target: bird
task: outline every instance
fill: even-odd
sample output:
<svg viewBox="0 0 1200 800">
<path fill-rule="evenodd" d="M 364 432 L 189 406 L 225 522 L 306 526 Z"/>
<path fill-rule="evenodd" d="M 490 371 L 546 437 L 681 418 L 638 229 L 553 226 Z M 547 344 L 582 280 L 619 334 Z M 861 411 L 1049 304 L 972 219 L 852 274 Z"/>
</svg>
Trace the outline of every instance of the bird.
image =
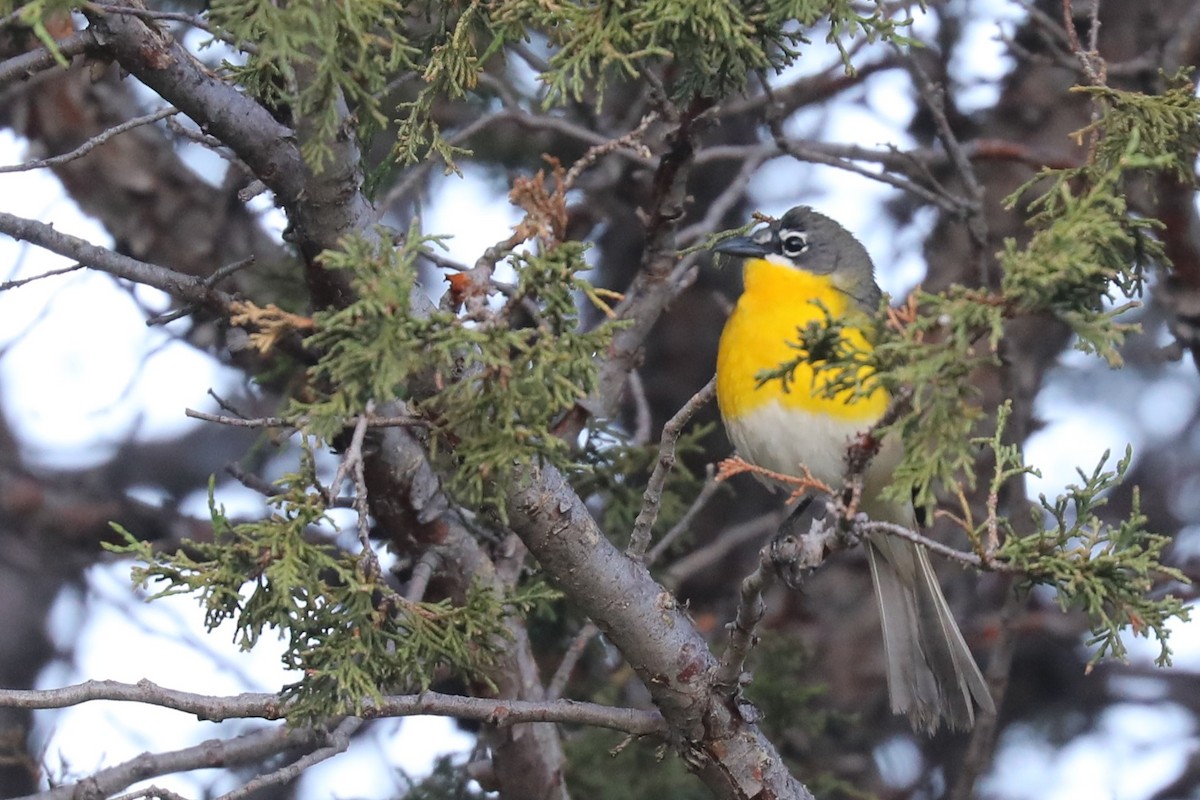
<svg viewBox="0 0 1200 800">
<path fill-rule="evenodd" d="M 716 364 L 716 397 L 724 426 L 738 455 L 755 466 L 794 477 L 806 470 L 829 487 L 843 484 L 848 448 L 886 413 L 890 399 L 885 388 L 861 383 L 870 373 L 864 364 L 854 377 L 860 386 L 831 391 L 821 387 L 834 377 L 801 358 L 788 380 L 762 380 L 764 373 L 796 361 L 798 332 L 813 323 L 840 322 L 842 335 L 855 349 L 870 352 L 873 321 L 879 319 L 882 293 L 874 278 L 874 264 L 865 247 L 839 222 L 806 206 L 798 206 L 749 235 L 722 240 L 712 250 L 743 259 L 744 288 L 721 333 Z M 976 705 L 990 715 L 996 710 L 986 682 L 955 621 L 924 547 L 906 539 L 875 530 L 863 538 L 882 625 L 891 712 L 907 715 L 913 728 L 933 736 L 943 721 L 950 730 L 964 731 L 974 727 Z M 895 435 L 886 435 L 865 471 L 859 509 L 872 519 L 917 529 L 914 504 L 882 495 L 903 455 L 903 445 Z"/>
</svg>

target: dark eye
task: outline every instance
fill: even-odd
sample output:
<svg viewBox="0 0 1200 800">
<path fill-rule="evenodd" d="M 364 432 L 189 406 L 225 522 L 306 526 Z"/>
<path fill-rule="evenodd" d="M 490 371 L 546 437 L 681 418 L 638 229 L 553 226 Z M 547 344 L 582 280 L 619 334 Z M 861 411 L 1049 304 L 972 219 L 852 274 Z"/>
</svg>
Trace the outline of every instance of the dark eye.
<svg viewBox="0 0 1200 800">
<path fill-rule="evenodd" d="M 808 238 L 806 233 L 799 231 L 783 231 L 780 236 L 781 250 L 784 255 L 791 256 L 796 256 L 802 254 L 808 247 Z"/>
</svg>

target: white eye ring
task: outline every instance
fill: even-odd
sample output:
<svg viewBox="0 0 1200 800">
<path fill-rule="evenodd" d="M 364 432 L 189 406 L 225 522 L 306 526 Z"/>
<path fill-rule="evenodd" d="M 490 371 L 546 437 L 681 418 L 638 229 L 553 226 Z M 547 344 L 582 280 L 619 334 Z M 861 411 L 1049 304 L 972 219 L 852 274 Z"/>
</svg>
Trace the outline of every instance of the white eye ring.
<svg viewBox="0 0 1200 800">
<path fill-rule="evenodd" d="M 781 244 L 781 250 L 784 255 L 793 256 L 803 253 L 808 247 L 808 237 L 806 233 L 798 231 L 790 231 L 782 234 L 780 238 Z"/>
</svg>

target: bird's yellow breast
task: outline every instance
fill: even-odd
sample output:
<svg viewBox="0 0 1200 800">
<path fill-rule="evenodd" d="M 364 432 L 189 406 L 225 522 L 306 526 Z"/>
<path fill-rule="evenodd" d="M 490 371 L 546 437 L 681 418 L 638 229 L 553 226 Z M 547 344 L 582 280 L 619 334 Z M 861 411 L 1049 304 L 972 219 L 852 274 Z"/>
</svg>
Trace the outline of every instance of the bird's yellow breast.
<svg viewBox="0 0 1200 800">
<path fill-rule="evenodd" d="M 794 360 L 799 352 L 792 346 L 798 339 L 798 330 L 811 322 L 825 320 L 825 310 L 834 319 L 842 319 L 852 308 L 852 299 L 835 288 L 829 276 L 816 275 L 768 260 L 751 258 L 744 263 L 745 289 L 725 326 L 720 341 L 717 364 L 717 397 L 722 416 L 731 421 L 742 418 L 774 401 L 784 408 L 830 417 L 839 422 L 862 422 L 866 428 L 884 413 L 889 399 L 881 388 L 864 397 L 847 390 L 828 398 L 821 388 L 832 376 L 828 371 L 819 376 L 809 363 L 800 363 L 786 392 L 781 380 L 770 380 L 759 386 L 757 376 L 765 370 L 775 369 Z M 848 328 L 843 333 L 856 348 L 868 349 L 869 345 L 860 330 Z M 861 383 L 870 373 L 865 366 L 857 370 L 855 377 Z"/>
</svg>

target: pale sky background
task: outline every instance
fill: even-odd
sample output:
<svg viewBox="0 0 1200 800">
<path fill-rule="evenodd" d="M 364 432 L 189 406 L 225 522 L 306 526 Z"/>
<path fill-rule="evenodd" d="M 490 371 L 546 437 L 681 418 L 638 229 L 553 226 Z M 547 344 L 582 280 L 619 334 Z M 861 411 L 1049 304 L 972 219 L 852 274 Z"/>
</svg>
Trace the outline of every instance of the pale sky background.
<svg viewBox="0 0 1200 800">
<path fill-rule="evenodd" d="M 59 468 L 101 463 L 131 434 L 145 440 L 171 437 L 195 424 L 182 415 L 185 407 L 215 410 L 205 391 L 238 381 L 238 373 L 148 327 L 128 294 L 105 275 L 84 270 L 0 294 L 0 383 L 4 407 L 33 467 Z M 48 688 L 91 678 L 150 681 L 195 692 L 273 691 L 291 678 L 279 667 L 279 649 L 266 640 L 251 654 L 236 650 L 229 630 L 206 635 L 195 601 L 177 597 L 147 605 L 128 592 L 128 563 L 91 568 L 85 592 L 64 592 L 53 609 L 51 634 L 72 659 L 47 669 L 38 684 Z M 1182 708 L 1129 704 L 1108 710 L 1099 728 L 1059 749 L 1033 729 L 1009 729 L 995 763 L 1003 779 L 984 786 L 988 796 L 1005 800 L 1138 799 L 1177 774 L 1193 749 L 1194 722 Z M 1179 434 L 1180 415 L 1162 414 L 1159 409 L 1195 407 L 1200 391 L 1195 366 L 1186 358 L 1162 380 L 1134 395 L 1099 392 L 1084 400 L 1052 382 L 1038 399 L 1037 410 L 1048 425 L 1028 441 L 1025 457 L 1043 470 L 1029 490 L 1054 494 L 1077 479 L 1075 467 L 1092 468 L 1106 449 L 1119 456 L 1128 442 L 1136 449 Z M 918 282 L 925 271 L 918 246 L 932 217 L 900 232 L 873 216 L 893 189 L 843 172 L 779 161 L 761 172 L 752 185 L 762 211 L 776 215 L 801 200 L 831 214 L 859 236 L 877 261 L 884 289 L 900 296 Z M 173 712 L 133 704 L 93 703 L 63 711 L 39 713 L 37 734 L 44 740 L 46 764 L 79 775 L 132 757 L 145 750 L 182 747 L 247 726 L 243 721 L 216 726 Z M 372 798 L 394 796 L 403 785 L 385 767 L 396 764 L 413 775 L 424 774 L 439 751 L 466 755 L 473 741 L 443 718 L 380 721 L 346 753 L 309 771 L 305 781 L 306 797 Z M 485 247 L 506 237 L 518 216 L 490 184 L 468 169 L 465 178 L 440 181 L 424 209 L 425 233 L 452 234 L 449 256 L 471 263 Z M 911 92 L 905 77 L 873 78 L 863 91 L 872 113 L 849 106 L 823 122 L 813 115 L 792 125 L 831 141 L 909 146 L 901 129 L 912 111 Z M 107 235 L 74 206 L 51 175 L 43 173 L 0 175 L 0 210 L 51 222 L 60 230 L 109 246 Z M 976 18 L 962 51 L 971 57 L 959 63 L 978 107 L 992 103 L 997 81 L 1008 67 L 994 33 L 1018 18 L 1015 3 L 973 2 Z M 68 265 L 66 260 L 0 237 L 0 280 L 25 277 Z M 193 796 L 203 790 L 230 791 L 213 772 L 154 779 L 153 784 Z M 1172 639 L 1179 668 L 1200 669 L 1200 625 L 1179 626 Z M 877 757 L 885 773 L 902 780 L 912 761 L 910 741 L 897 740 L 881 747 Z M 217 500 L 238 511 L 261 507 L 261 499 L 238 487 L 223 486 Z M 23 143 L 0 133 L 0 164 L 24 160 Z M 1149 662 L 1157 652 L 1156 643 L 1131 641 L 1132 657 Z M 809 51 L 797 69 L 830 62 L 831 51 Z M 1060 370 L 1079 369 L 1084 355 L 1067 354 Z M 186 510 L 206 517 L 202 496 L 195 497 Z M 166 305 L 153 291 L 140 288 L 142 302 Z M 277 231 L 282 225 L 278 211 L 262 212 Z M 916 31 L 927 32 L 932 22 L 921 20 Z"/>
</svg>

